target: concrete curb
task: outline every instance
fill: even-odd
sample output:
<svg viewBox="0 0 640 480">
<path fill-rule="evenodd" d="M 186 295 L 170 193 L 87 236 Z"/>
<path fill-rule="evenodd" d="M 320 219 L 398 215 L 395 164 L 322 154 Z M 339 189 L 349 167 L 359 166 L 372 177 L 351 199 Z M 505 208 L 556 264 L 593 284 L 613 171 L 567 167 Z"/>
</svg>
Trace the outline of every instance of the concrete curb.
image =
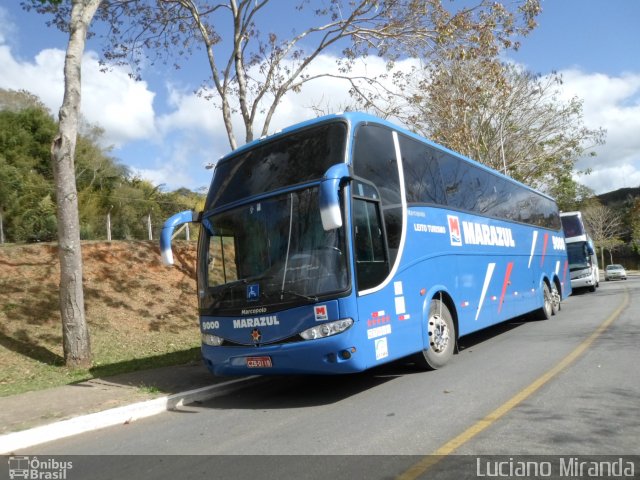
<svg viewBox="0 0 640 480">
<path fill-rule="evenodd" d="M 137 420 L 175 409 L 183 405 L 200 401 L 205 401 L 255 384 L 255 380 L 260 377 L 252 376 L 170 395 L 90 414 L 84 415 L 22 431 L 10 433 L 0 436 L 0 454 L 11 454 L 21 449 L 83 433 L 111 426 L 127 424 Z"/>
</svg>

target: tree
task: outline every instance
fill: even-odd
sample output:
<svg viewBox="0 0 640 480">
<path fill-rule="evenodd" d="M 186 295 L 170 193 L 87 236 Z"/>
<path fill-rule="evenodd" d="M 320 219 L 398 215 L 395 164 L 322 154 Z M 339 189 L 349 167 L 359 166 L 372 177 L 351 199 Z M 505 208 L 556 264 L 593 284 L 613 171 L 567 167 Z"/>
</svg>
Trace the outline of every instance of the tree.
<svg viewBox="0 0 640 480">
<path fill-rule="evenodd" d="M 583 209 L 583 217 L 587 230 L 590 234 L 595 244 L 596 248 L 600 248 L 601 258 L 601 263 L 604 267 L 604 250 L 609 250 L 611 258 L 613 264 L 612 251 L 624 243 L 619 237 L 622 225 L 622 219 L 619 213 L 607 207 L 595 202 L 593 202 Z"/>
<path fill-rule="evenodd" d="M 57 238 L 55 191 L 51 158 L 51 143 L 58 130 L 58 124 L 35 96 L 25 96 L 24 92 L 0 90 L 0 216 L 0 244 L 3 236 L 10 242 L 53 241 Z M 157 228 L 160 220 L 184 209 L 202 210 L 205 195 L 184 189 L 173 192 L 164 192 L 161 187 L 133 176 L 129 170 L 110 155 L 110 151 L 101 146 L 102 129 L 89 125 L 81 125 L 75 151 L 75 180 L 77 189 L 81 240 L 103 239 L 107 238 L 106 219 L 108 212 L 114 216 L 113 227 L 114 239 L 146 239 L 148 234 L 147 221 L 150 212 Z"/>
<path fill-rule="evenodd" d="M 535 188 L 541 189 L 562 200 L 566 204 L 585 194 L 573 178 L 575 164 L 591 147 L 603 143 L 605 132 L 601 129 L 590 129 L 584 126 L 581 101 L 575 97 L 567 102 L 560 101 L 558 88 L 562 80 L 556 73 L 545 77 L 536 76 L 516 66 L 500 62 L 497 57 L 483 55 L 479 57 L 465 55 L 461 57 L 443 57 L 425 67 L 395 75 L 402 90 L 386 97 L 387 114 L 401 118 L 404 123 L 427 137 Z"/>
<path fill-rule="evenodd" d="M 238 113 L 243 123 L 245 142 L 253 141 L 256 129 L 262 135 L 268 134 L 271 122 L 278 106 L 287 92 L 299 92 L 305 83 L 334 75 L 354 83 L 359 79 L 366 82 L 378 80 L 353 75 L 354 64 L 372 54 L 387 59 L 390 69 L 396 60 L 408 57 L 427 58 L 438 50 L 496 52 L 501 48 L 515 46 L 514 37 L 528 33 L 535 25 L 535 18 L 540 11 L 540 0 L 518 0 L 509 3 L 511 11 L 501 2 L 480 0 L 455 12 L 441 0 L 389 0 L 383 1 L 361 0 L 350 1 L 340 0 L 285 2 L 265 0 L 157 0 L 153 2 L 113 0 L 98 11 L 97 17 L 107 25 L 105 61 L 141 66 L 161 61 L 179 66 L 178 62 L 198 49 L 204 51 L 211 74 L 198 91 L 204 97 L 215 101 L 216 111 L 221 111 L 231 149 L 239 146 L 233 128 L 233 116 Z M 269 31 L 269 15 L 286 15 L 295 27 L 290 36 L 281 38 L 277 32 Z M 310 73 L 310 67 L 324 52 L 337 55 L 336 72 Z M 68 5 L 40 6 L 38 10 L 54 13 L 52 24 L 64 29 Z"/>
<path fill-rule="evenodd" d="M 630 220 L 631 242 L 634 249 L 637 253 L 640 248 L 640 197 L 633 200 L 633 204 L 630 210 Z"/>
<path fill-rule="evenodd" d="M 3 230 L 7 241 L 39 241 L 50 240 L 56 236 L 55 214 L 52 222 L 48 221 L 43 223 L 33 218 L 36 211 L 43 211 L 41 207 L 47 204 L 46 197 L 50 202 L 53 191 L 51 187 L 52 177 L 50 162 L 50 146 L 57 129 L 56 123 L 42 104 L 33 97 L 20 92 L 0 90 L 0 207 L 3 217 Z"/>
<path fill-rule="evenodd" d="M 5 111 L 18 112 L 27 109 L 33 108 L 48 112 L 47 108 L 38 97 L 25 90 L 16 91 L 10 90 L 0 89 L 0 111 Z"/>
<path fill-rule="evenodd" d="M 106 217 L 114 204 L 112 196 L 118 185 L 127 181 L 130 174 L 129 170 L 110 156 L 110 149 L 106 149 L 100 146 L 103 130 L 96 126 L 87 125 L 83 127 L 83 133 L 78 136 L 75 159 L 76 175 L 76 183 L 78 191 L 81 239 L 107 238 Z"/>
<path fill-rule="evenodd" d="M 76 143 L 78 132 L 81 98 L 81 65 L 88 28 L 102 0 L 72 0 L 72 5 L 69 22 L 69 41 L 65 58 L 64 72 L 65 82 L 63 102 L 59 112 L 59 130 L 51 146 L 51 154 L 56 190 L 58 234 L 60 269 L 60 306 L 62 321 L 64 358 L 67 366 L 87 368 L 91 366 L 91 352 L 89 334 L 85 317 L 78 203 L 74 164 Z"/>
</svg>

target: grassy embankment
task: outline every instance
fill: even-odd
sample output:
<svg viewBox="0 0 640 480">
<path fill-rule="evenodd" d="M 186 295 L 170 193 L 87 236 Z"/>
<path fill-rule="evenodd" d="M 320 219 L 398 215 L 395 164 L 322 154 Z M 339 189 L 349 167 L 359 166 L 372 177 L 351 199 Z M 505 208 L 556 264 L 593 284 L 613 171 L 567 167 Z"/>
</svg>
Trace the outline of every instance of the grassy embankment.
<svg viewBox="0 0 640 480">
<path fill-rule="evenodd" d="M 177 267 L 167 268 L 161 264 L 157 244 L 150 242 L 85 242 L 83 246 L 85 309 L 90 332 L 94 366 L 87 370 L 71 370 L 64 366 L 58 296 L 59 270 L 56 244 L 0 245 L 0 378 L 0 396 L 40 389 L 147 368 L 186 363 L 199 359 L 199 332 L 197 318 L 194 243 L 179 242 L 174 249 Z"/>
</svg>

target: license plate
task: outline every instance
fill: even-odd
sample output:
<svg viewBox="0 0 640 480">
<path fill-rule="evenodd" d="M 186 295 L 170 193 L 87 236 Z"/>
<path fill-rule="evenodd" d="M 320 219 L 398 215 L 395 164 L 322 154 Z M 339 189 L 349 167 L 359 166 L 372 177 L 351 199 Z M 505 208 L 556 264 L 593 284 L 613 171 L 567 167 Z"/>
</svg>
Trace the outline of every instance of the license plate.
<svg viewBox="0 0 640 480">
<path fill-rule="evenodd" d="M 246 357 L 246 364 L 248 368 L 272 368 L 272 363 L 271 358 L 267 356 L 262 357 Z"/>
</svg>

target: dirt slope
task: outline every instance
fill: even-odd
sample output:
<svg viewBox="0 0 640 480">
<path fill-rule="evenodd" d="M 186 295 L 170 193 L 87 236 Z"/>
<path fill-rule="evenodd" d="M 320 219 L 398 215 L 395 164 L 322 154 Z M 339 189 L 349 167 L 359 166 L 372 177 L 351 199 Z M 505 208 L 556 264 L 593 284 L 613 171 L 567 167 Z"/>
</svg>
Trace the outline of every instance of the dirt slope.
<svg viewBox="0 0 640 480">
<path fill-rule="evenodd" d="M 195 348 L 199 343 L 197 316 L 194 243 L 178 242 L 174 250 L 177 267 L 167 268 L 162 265 L 157 244 L 150 242 L 86 242 L 83 246 L 85 309 L 91 337 L 94 362 L 96 367 L 148 357 L 162 356 L 172 352 Z M 62 341 L 58 300 L 59 269 L 56 245 L 49 244 L 20 245 L 0 245 L 0 366 L 0 394 L 12 384 L 41 376 L 45 382 L 60 383 L 55 380 L 45 380 L 49 374 L 61 374 L 63 360 Z"/>
</svg>

